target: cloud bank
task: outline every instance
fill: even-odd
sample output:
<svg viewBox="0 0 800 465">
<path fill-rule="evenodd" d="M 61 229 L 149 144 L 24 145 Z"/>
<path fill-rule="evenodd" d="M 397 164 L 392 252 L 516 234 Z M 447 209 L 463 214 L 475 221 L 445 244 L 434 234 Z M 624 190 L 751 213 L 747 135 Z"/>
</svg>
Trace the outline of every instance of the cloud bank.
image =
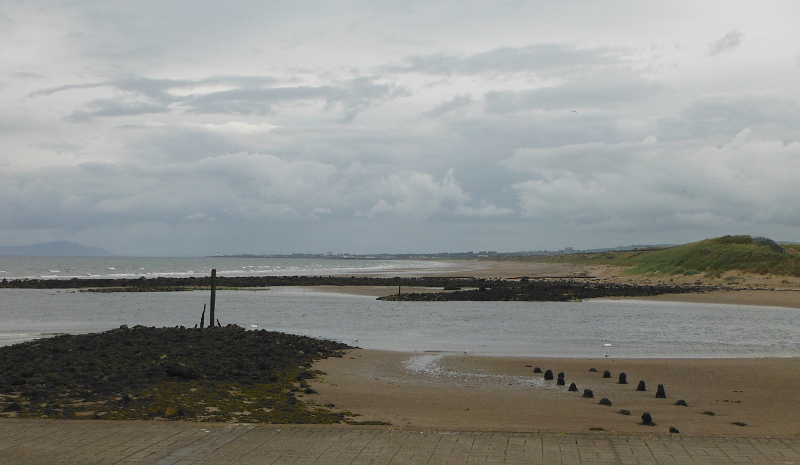
<svg viewBox="0 0 800 465">
<path fill-rule="evenodd" d="M 109 2 L 99 5 L 42 1 L 7 3 L 0 7 L 0 82 L 0 244 L 13 245 L 67 239 L 130 255 L 198 255 L 218 253 L 389 252 L 587 248 L 642 243 L 679 243 L 724 234 L 753 234 L 800 242 L 800 213 L 794 198 L 800 170 L 800 100 L 799 33 L 788 19 L 794 4 L 776 1 L 756 13 L 720 2 L 643 7 L 623 2 L 566 2 L 544 5 L 537 2 L 440 2 L 435 6 L 388 1 L 310 5 L 242 0 L 224 7 L 200 0 L 188 11 L 182 2 Z"/>
</svg>

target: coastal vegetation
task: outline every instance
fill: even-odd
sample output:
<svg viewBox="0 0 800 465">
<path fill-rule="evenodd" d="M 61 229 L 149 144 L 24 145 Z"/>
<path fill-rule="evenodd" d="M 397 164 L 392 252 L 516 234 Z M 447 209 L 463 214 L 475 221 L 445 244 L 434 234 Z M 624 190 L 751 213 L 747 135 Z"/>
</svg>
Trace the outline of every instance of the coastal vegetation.
<svg viewBox="0 0 800 465">
<path fill-rule="evenodd" d="M 611 265 L 628 268 L 623 273 L 631 275 L 649 274 L 660 275 L 688 275 L 701 274 L 717 278 L 728 272 L 749 273 L 764 275 L 800 276 L 800 244 L 779 244 L 767 238 L 740 235 L 720 237 L 668 248 L 649 248 L 624 251 L 578 254 L 568 254 L 549 257 L 532 257 L 528 260 L 542 262 Z"/>
<path fill-rule="evenodd" d="M 74 335 L 66 334 L 0 348 L 0 416 L 33 418 L 171 419 L 276 423 L 337 423 L 352 420 L 350 412 L 336 412 L 306 400 L 316 392 L 306 383 L 320 373 L 312 369 L 312 361 L 329 357 L 341 357 L 348 345 L 337 342 L 262 330 L 246 331 L 241 327 L 231 325 L 203 330 L 185 328 L 125 327 L 96 334 Z"/>
</svg>

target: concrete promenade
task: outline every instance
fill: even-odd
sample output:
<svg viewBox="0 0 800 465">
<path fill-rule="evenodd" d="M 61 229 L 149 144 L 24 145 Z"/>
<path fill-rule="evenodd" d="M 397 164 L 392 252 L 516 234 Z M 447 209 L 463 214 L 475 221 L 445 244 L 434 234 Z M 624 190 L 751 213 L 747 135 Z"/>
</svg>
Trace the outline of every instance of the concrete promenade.
<svg viewBox="0 0 800 465">
<path fill-rule="evenodd" d="M 298 464 L 580 464 L 800 464 L 800 438 L 746 438 L 618 435 L 397 430 L 386 427 L 235 425 L 182 422 L 157 422 L 0 419 L 0 464 Z"/>
</svg>

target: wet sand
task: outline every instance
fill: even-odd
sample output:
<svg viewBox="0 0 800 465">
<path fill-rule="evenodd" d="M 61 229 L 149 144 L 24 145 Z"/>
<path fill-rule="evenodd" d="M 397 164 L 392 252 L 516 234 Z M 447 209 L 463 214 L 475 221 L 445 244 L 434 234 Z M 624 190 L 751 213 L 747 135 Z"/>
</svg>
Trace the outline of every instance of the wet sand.
<svg viewBox="0 0 800 465">
<path fill-rule="evenodd" d="M 322 405 L 328 404 L 360 414 L 358 420 L 390 422 L 393 428 L 450 429 L 460 430 L 586 433 L 591 431 L 626 434 L 668 434 L 671 425 L 684 435 L 770 437 L 800 437 L 800 422 L 796 414 L 800 399 L 800 358 L 766 359 L 575 359 L 520 357 L 505 358 L 446 355 L 389 352 L 355 349 L 343 358 L 320 361 L 314 367 L 328 373 L 311 384 L 320 394 L 306 397 Z M 544 381 L 541 374 L 533 374 L 533 366 L 565 373 L 566 386 L 556 386 L 556 381 Z M 649 412 L 657 426 L 641 426 L 641 414 Z M 654 398 L 658 384 L 665 385 L 667 399 Z M 628 385 L 618 384 L 620 371 L 627 373 Z M 645 380 L 647 392 L 636 392 L 639 380 Z M 592 389 L 595 398 L 582 398 L 584 389 Z M 597 404 L 604 397 L 612 401 L 612 407 Z M 567 388 L 573 381 L 580 392 L 568 392 Z M 689 407 L 674 405 L 679 398 L 685 400 Z M 611 372 L 612 378 L 603 379 L 605 369 Z M 630 411 L 630 416 L 619 413 L 622 409 Z M 732 422 L 742 422 L 747 426 L 736 426 Z"/>
<path fill-rule="evenodd" d="M 320 394 L 311 396 L 311 400 L 360 414 L 359 420 L 390 422 L 393 428 L 405 428 L 578 433 L 669 434 L 669 427 L 676 427 L 684 436 L 800 437 L 800 419 L 796 416 L 800 403 L 800 358 L 688 359 L 581 359 L 516 357 L 508 358 L 471 356 L 467 354 L 405 353 L 356 349 L 343 358 L 320 361 L 315 367 L 327 373 L 313 384 Z M 624 277 L 619 268 L 601 266 L 587 267 L 572 265 L 479 261 L 456 261 L 450 269 L 424 275 L 474 276 L 487 278 L 544 277 L 581 277 L 628 282 L 652 282 L 658 280 L 646 277 Z M 796 278 L 749 276 L 742 279 L 750 289 L 693 294 L 665 295 L 637 299 L 800 308 L 800 281 Z M 398 291 L 394 288 L 323 288 L 318 290 L 378 296 Z M 565 373 L 566 386 L 558 386 L 532 371 L 534 367 Z M 641 426 L 641 415 L 649 412 L 657 426 Z M 667 399 L 654 398 L 658 384 L 665 385 Z M 620 371 L 627 374 L 628 385 L 617 384 Z M 635 391 L 640 379 L 646 382 L 646 392 Z M 584 388 L 593 390 L 594 398 L 582 398 Z M 567 392 L 567 385 L 576 382 L 579 392 Z M 404 293 L 440 290 L 404 288 Z M 609 398 L 613 406 L 598 405 L 600 398 Z M 679 398 L 685 400 L 689 407 L 674 405 Z M 606 369 L 611 372 L 611 379 L 601 377 Z M 631 415 L 622 415 L 619 410 L 628 410 Z M 682 278 L 692 282 L 703 278 Z"/>
</svg>

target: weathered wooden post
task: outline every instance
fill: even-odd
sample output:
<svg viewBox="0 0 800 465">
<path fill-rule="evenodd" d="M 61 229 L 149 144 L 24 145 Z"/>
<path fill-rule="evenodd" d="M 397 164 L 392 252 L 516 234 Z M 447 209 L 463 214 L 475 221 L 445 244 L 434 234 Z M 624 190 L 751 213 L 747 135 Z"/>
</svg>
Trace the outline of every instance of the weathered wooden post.
<svg viewBox="0 0 800 465">
<path fill-rule="evenodd" d="M 214 327 L 215 323 L 215 305 L 216 283 L 216 269 L 211 269 L 211 284 L 210 307 L 210 312 L 209 327 Z"/>
</svg>

